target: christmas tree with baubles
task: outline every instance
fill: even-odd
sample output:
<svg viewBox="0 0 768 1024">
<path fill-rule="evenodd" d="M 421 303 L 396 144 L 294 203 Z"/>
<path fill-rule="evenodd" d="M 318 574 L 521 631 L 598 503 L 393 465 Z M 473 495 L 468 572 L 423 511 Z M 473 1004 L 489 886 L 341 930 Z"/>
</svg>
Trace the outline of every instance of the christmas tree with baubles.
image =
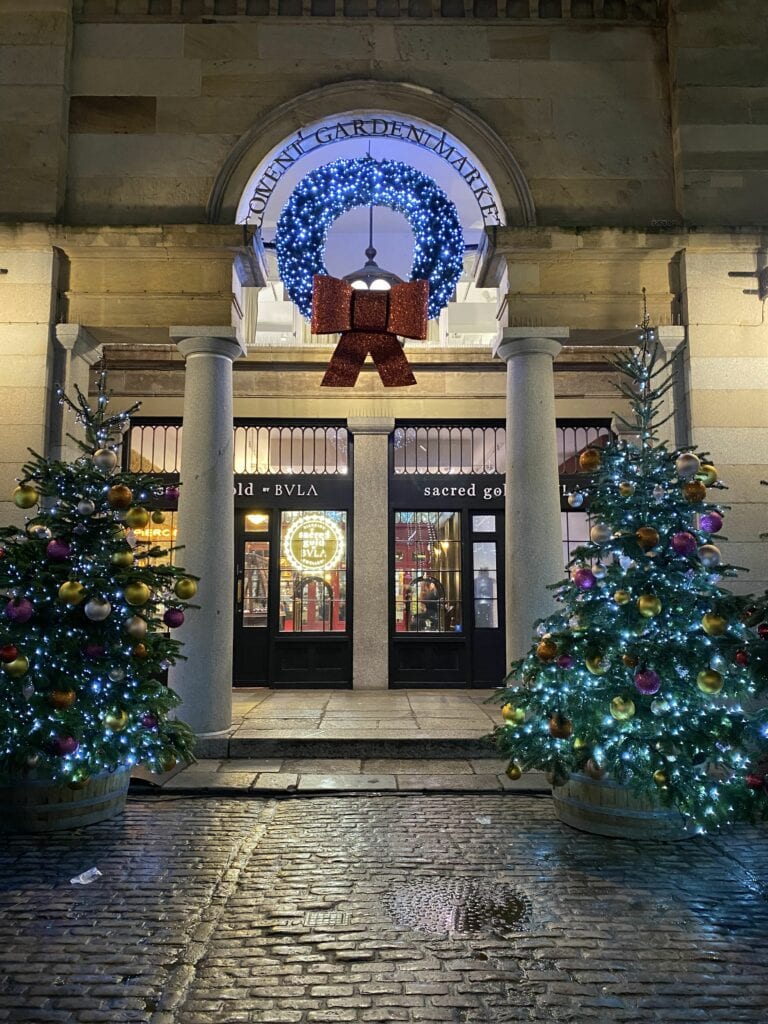
<svg viewBox="0 0 768 1024">
<path fill-rule="evenodd" d="M 734 576 L 738 570 L 724 563 L 717 542 L 726 509 L 712 494 L 722 487 L 715 466 L 690 448 L 670 451 L 657 437 L 662 396 L 673 386 L 675 368 L 667 365 L 645 318 L 638 348 L 618 358 L 615 365 L 622 375 L 619 388 L 633 412 L 623 423 L 632 440 L 617 439 L 579 455 L 591 526 L 588 542 L 573 553 L 567 579 L 553 588 L 561 609 L 538 624 L 537 637 L 526 657 L 513 665 L 502 695 L 504 724 L 493 733 L 498 748 L 512 760 L 507 771 L 513 780 L 529 769 L 546 770 L 554 787 L 564 784 L 572 772 L 607 778 L 678 810 L 691 826 L 702 831 L 763 809 L 749 768 L 764 713 L 746 711 L 761 685 L 750 667 L 754 637 L 743 620 L 743 601 L 719 584 L 722 577 Z"/>
<path fill-rule="evenodd" d="M 109 396 L 102 373 L 94 406 L 78 389 L 76 403 L 59 391 L 60 400 L 73 410 L 84 431 L 84 441 L 73 437 L 83 454 L 73 462 L 50 461 L 32 452 L 13 497 L 17 507 L 30 511 L 25 526 L 0 529 L 0 775 L 13 778 L 25 774 L 82 787 L 94 775 L 142 763 L 155 771 L 167 770 L 179 760 L 189 760 L 194 736 L 186 725 L 166 716 L 181 700 L 161 682 L 164 671 L 179 655 L 180 645 L 168 631 L 183 623 L 186 605 L 196 592 L 196 581 L 166 561 L 169 553 L 152 544 L 138 542 L 133 531 L 162 520 L 164 512 L 148 510 L 165 494 L 162 482 L 151 475 L 120 472 L 115 447 L 138 405 L 115 415 L 108 414 Z"/>
</svg>

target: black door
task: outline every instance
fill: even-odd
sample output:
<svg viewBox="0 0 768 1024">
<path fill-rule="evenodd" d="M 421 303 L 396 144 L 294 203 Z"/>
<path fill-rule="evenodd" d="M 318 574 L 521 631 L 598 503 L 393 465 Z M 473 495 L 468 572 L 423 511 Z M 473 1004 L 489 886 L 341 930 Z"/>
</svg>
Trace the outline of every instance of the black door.
<svg viewBox="0 0 768 1024">
<path fill-rule="evenodd" d="M 504 554 L 503 550 L 504 516 L 502 511 L 480 511 L 469 514 L 468 574 L 471 584 L 471 606 L 469 618 L 471 622 L 472 674 L 471 685 L 481 688 L 498 686 L 506 674 L 505 662 Z"/>
</svg>

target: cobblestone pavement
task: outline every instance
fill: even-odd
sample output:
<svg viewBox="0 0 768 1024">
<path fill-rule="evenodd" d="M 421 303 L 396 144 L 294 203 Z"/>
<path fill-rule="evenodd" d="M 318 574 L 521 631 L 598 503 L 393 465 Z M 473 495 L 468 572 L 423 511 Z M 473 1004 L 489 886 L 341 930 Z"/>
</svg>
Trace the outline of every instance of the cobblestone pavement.
<svg viewBox="0 0 768 1024">
<path fill-rule="evenodd" d="M 149 1024 L 326 1024 L 341 1022 L 439 1021 L 454 1024 L 530 1022 L 762 1022 L 768 1020 L 768 964 L 764 953 L 768 926 L 768 853 L 764 832 L 744 827 L 724 837 L 695 839 L 676 844 L 630 844 L 579 834 L 552 820 L 550 799 L 522 794 L 303 796 L 284 799 L 191 797 L 182 794 L 130 800 L 125 818 L 66 836 L 10 839 L 0 854 L 0 1021 L 143 1022 Z M 94 865 L 104 873 L 92 886 L 71 886 L 68 878 Z"/>
</svg>

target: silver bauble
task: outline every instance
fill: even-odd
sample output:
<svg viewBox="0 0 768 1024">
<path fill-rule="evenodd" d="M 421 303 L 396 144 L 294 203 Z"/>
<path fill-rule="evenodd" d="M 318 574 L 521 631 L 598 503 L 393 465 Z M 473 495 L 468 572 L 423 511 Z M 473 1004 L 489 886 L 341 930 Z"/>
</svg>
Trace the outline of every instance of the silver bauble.
<svg viewBox="0 0 768 1024">
<path fill-rule="evenodd" d="M 96 451 L 92 457 L 92 461 L 95 467 L 101 472 L 105 474 L 110 474 L 117 468 L 118 462 L 117 454 L 111 449 L 102 448 Z"/>
<path fill-rule="evenodd" d="M 26 700 L 30 700 L 35 694 L 35 688 L 32 682 L 27 681 L 29 682 L 25 682 L 22 688 L 22 695 Z"/>
<path fill-rule="evenodd" d="M 584 495 L 579 492 L 574 492 L 568 495 L 568 503 L 570 507 L 575 508 L 579 508 L 583 506 L 584 500 Z"/>
<path fill-rule="evenodd" d="M 77 513 L 84 516 L 89 516 L 94 513 L 96 507 L 94 502 L 88 499 L 81 499 L 77 505 Z"/>
<path fill-rule="evenodd" d="M 146 636 L 147 630 L 147 623 L 145 619 L 140 616 L 132 616 L 125 622 L 125 630 L 131 638 L 138 640 L 142 639 Z"/>
<path fill-rule="evenodd" d="M 670 710 L 670 706 L 667 700 L 659 698 L 652 701 L 651 706 L 651 712 L 657 716 L 664 714 Z"/>
<path fill-rule="evenodd" d="M 591 570 L 596 579 L 601 579 L 605 578 L 607 571 L 607 567 L 602 563 L 598 562 L 592 565 Z"/>
<path fill-rule="evenodd" d="M 84 613 L 89 620 L 98 622 L 106 619 L 111 613 L 112 607 L 109 601 L 98 597 L 93 597 L 84 605 Z"/>
<path fill-rule="evenodd" d="M 114 682 L 118 682 L 122 681 L 125 677 L 125 673 L 123 669 L 116 667 L 109 670 L 108 675 L 109 679 Z"/>
<path fill-rule="evenodd" d="M 709 667 L 713 670 L 722 674 L 728 669 L 728 663 L 724 656 L 718 653 L 711 657 L 709 663 Z"/>
<path fill-rule="evenodd" d="M 699 470 L 701 465 L 700 460 L 693 452 L 680 454 L 675 463 L 676 471 L 679 477 L 686 480 L 693 478 Z"/>
<path fill-rule="evenodd" d="M 709 568 L 713 568 L 720 564 L 721 558 L 721 552 L 715 545 L 707 544 L 698 548 L 698 557 L 704 567 Z"/>
<path fill-rule="evenodd" d="M 590 528 L 590 539 L 596 544 L 603 544 L 610 540 L 613 531 L 609 524 L 601 522 L 597 522 Z"/>
</svg>

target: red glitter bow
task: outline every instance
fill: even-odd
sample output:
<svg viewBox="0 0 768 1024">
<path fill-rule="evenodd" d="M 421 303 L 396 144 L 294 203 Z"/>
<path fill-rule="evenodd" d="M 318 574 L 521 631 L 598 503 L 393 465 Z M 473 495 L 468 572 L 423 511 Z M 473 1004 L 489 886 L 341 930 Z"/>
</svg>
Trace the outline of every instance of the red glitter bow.
<svg viewBox="0 0 768 1024">
<path fill-rule="evenodd" d="M 343 332 L 322 381 L 322 387 L 354 387 L 366 357 L 370 353 L 384 385 L 390 387 L 413 385 L 416 381 L 398 339 L 398 335 L 423 340 L 427 335 L 428 282 L 424 280 L 394 285 L 389 291 L 354 290 L 346 281 L 323 275 L 314 275 L 311 330 L 315 334 Z"/>
</svg>

